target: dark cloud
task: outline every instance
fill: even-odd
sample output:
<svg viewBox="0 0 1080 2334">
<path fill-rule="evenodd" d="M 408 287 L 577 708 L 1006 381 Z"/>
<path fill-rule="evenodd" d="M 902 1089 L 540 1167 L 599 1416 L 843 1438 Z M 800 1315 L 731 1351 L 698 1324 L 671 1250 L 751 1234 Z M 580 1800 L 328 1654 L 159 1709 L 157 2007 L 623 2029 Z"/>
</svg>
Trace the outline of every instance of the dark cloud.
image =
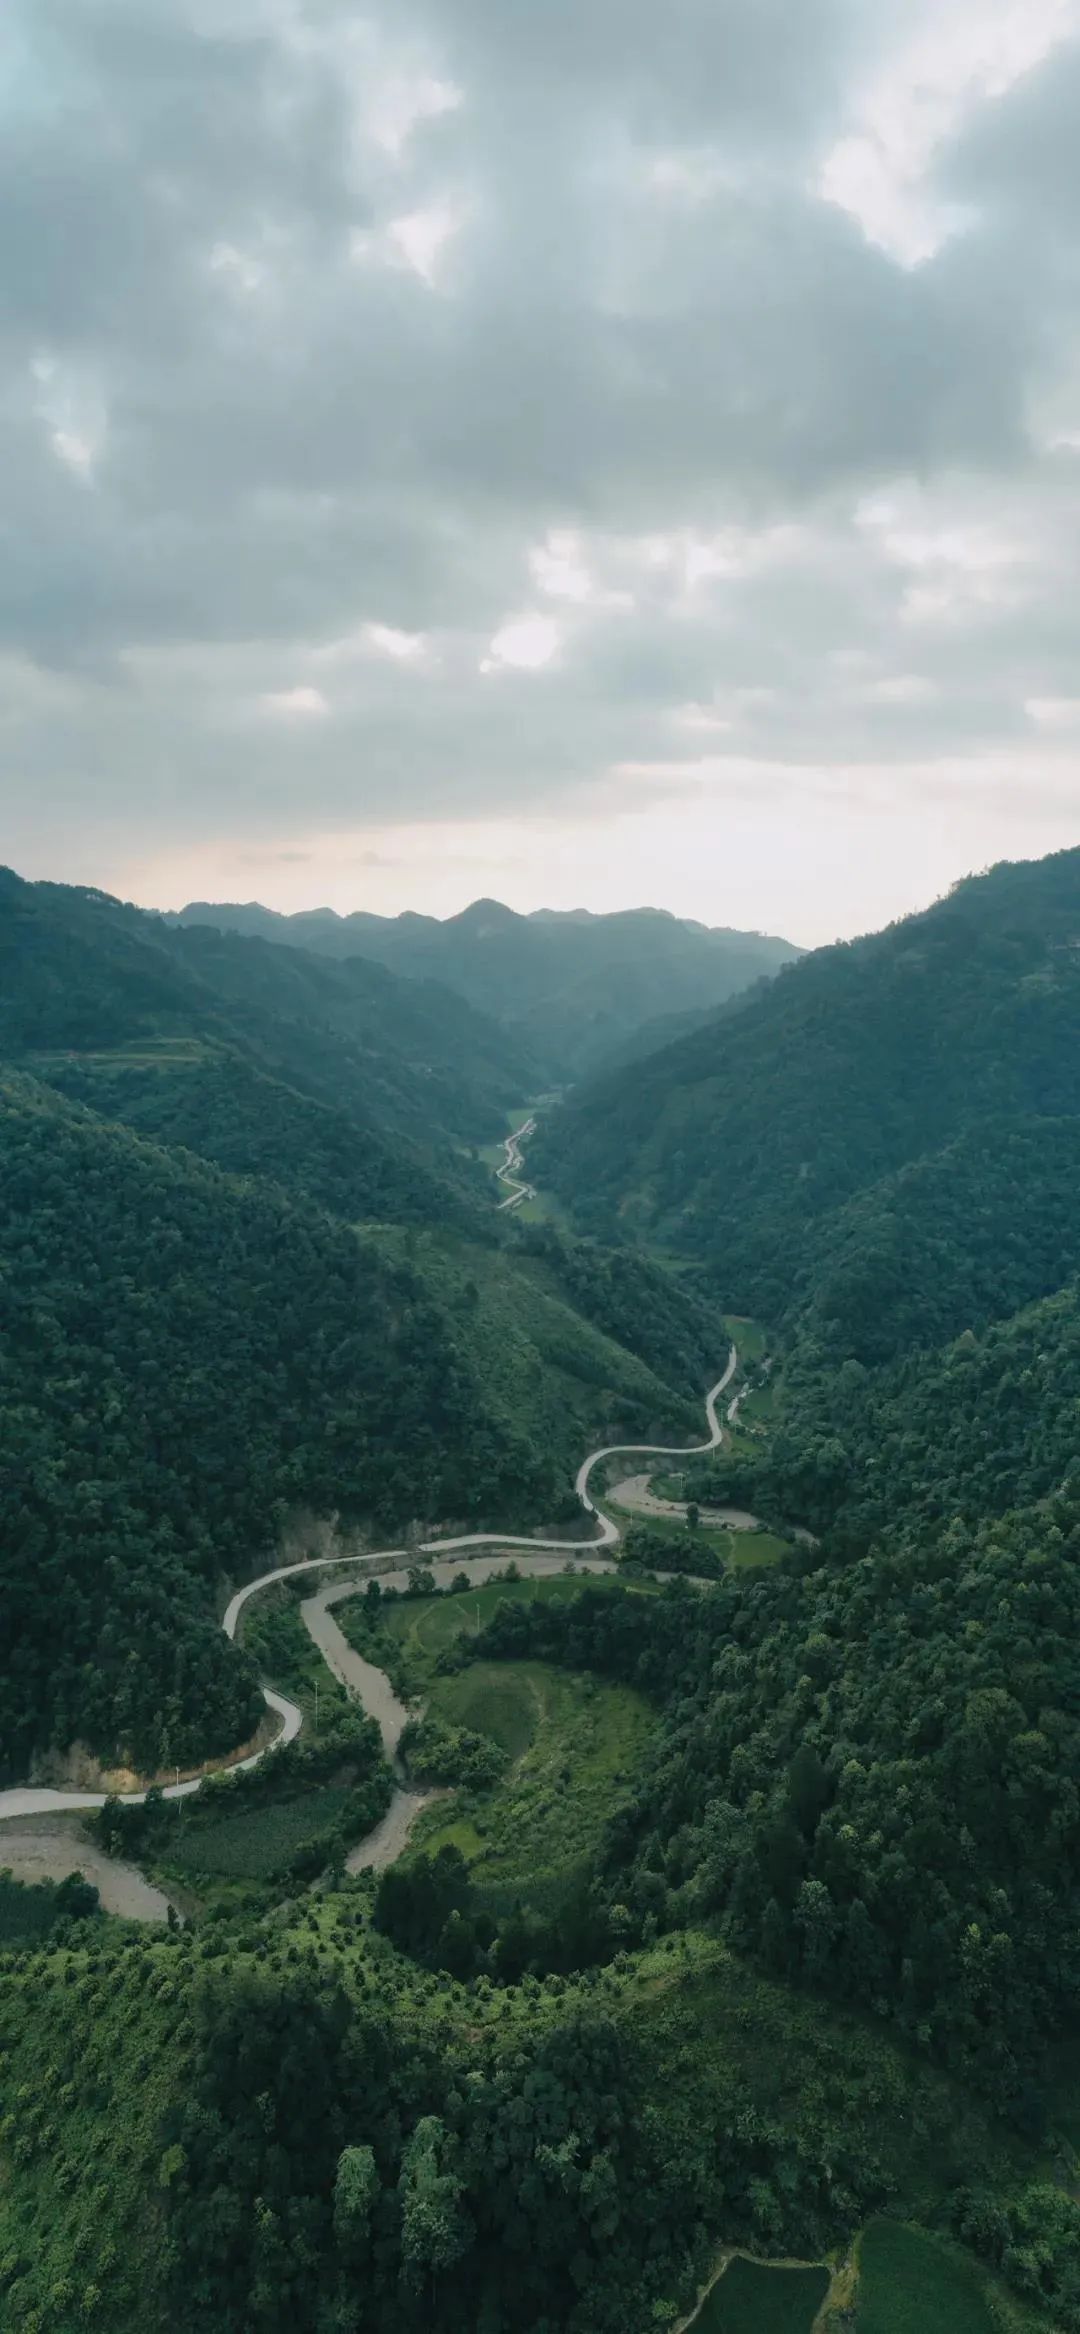
<svg viewBox="0 0 1080 2334">
<path fill-rule="evenodd" d="M 135 819 L 153 836 L 256 832 L 566 800 L 617 764 L 700 752 L 706 718 L 738 749 L 792 762 L 982 749 L 1030 734 L 1028 702 L 1069 696 L 1076 465 L 1033 438 L 1033 414 L 1076 364 L 1076 52 L 1060 51 L 997 102 L 974 108 L 927 175 L 927 198 L 964 206 L 964 226 L 921 266 L 907 268 L 817 190 L 869 70 L 887 71 L 906 19 L 888 0 L 670 0 L 416 0 L 367 18 L 312 0 L 8 0 L 19 51 L 0 125 L 5 267 L 0 304 L 0 642 L 10 657 L 5 734 L 12 780 L 49 812 Z M 530 612 L 556 621 L 546 669 L 509 669 L 491 639 Z M 587 584 L 545 584 L 534 554 L 551 530 L 573 529 Z M 419 656 L 364 633 L 371 624 L 425 637 Z M 412 135 L 386 130 L 416 87 Z M 423 119 L 440 76 L 459 102 Z M 875 494 L 894 497 L 894 517 L 864 514 Z"/>
</svg>

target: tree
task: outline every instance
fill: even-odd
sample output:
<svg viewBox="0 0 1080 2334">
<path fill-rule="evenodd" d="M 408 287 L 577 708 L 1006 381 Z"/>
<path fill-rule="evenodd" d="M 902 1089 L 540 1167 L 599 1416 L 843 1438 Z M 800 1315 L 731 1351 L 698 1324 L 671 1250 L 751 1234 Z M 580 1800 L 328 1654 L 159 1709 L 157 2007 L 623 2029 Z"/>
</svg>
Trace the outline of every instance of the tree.
<svg viewBox="0 0 1080 2334">
<path fill-rule="evenodd" d="M 369 2145 L 348 2145 L 338 2158 L 334 2189 L 334 2235 L 343 2258 L 352 2265 L 367 2248 L 372 2210 L 380 2187 L 374 2152 Z"/>
<path fill-rule="evenodd" d="M 399 2187 L 402 2211 L 401 2257 L 403 2275 L 407 2283 L 420 2284 L 427 2275 L 432 2279 L 459 2259 L 470 2244 L 471 2226 L 462 2202 L 463 2182 L 454 2165 L 454 2145 L 441 2119 L 431 2114 L 421 2119 L 403 2153 Z"/>
</svg>

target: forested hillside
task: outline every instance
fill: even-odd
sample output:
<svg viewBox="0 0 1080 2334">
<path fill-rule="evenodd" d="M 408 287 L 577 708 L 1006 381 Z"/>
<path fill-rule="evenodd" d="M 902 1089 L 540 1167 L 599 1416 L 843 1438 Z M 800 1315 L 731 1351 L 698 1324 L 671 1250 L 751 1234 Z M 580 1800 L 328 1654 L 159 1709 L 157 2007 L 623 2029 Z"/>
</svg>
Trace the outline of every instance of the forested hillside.
<svg viewBox="0 0 1080 2334">
<path fill-rule="evenodd" d="M 918 2043 L 1008 2104 L 1041 2078 L 1050 2039 L 1074 2014 L 1080 1975 L 1080 1815 L 1075 1780 L 1080 1751 L 1075 1689 L 1075 1646 L 1080 1617 L 1080 1504 L 1072 1494 L 1050 1508 L 990 1524 L 959 1524 L 930 1545 L 908 1537 L 852 1566 L 816 1564 L 656 1609 L 586 1593 L 580 1605 L 507 1608 L 488 1632 L 484 1653 L 557 1660 L 644 1684 L 665 1708 L 664 1744 L 609 1836 L 609 1892 L 635 1909 L 635 1928 L 721 1915 L 728 1938 L 771 1970 L 887 2014 Z"/>
<path fill-rule="evenodd" d="M 258 1709 L 249 1668 L 219 1635 L 212 1601 L 218 1584 L 257 1570 L 291 1509 L 344 1516 L 391 1536 L 415 1519 L 527 1524 L 557 1513 L 587 1435 L 616 1421 L 627 1431 L 696 1425 L 692 1386 L 709 1375 L 720 1333 L 703 1308 L 653 1276 L 653 1310 L 675 1325 L 657 1334 L 655 1369 L 605 1331 L 620 1311 L 601 1266 L 568 1265 L 544 1274 L 496 1248 L 457 1242 L 444 1269 L 438 1248 L 408 1232 L 365 1237 L 268 1181 L 240 1180 L 104 1122 L 16 1072 L 0 1083 L 0 1270 L 5 1296 L 0 1338 L 5 1656 L 0 1682 L 4 1774 L 18 1775 L 32 1755 L 77 1739 L 149 1769 L 228 1748 L 249 1733 Z M 492 1327 L 477 1282 L 492 1288 Z"/>
<path fill-rule="evenodd" d="M 202 929 L 180 930 L 102 895 L 46 884 L 28 885 L 4 870 L 0 874 L 0 1059 L 17 1062 L 92 1107 L 168 1142 L 182 1144 L 234 1171 L 268 1174 L 345 1214 L 420 1221 L 470 1215 L 487 1205 L 481 1176 L 468 1165 L 467 1150 L 498 1135 L 537 1074 L 520 1043 L 436 984 L 409 982 L 367 963 L 327 964 L 293 950 Z"/>
<path fill-rule="evenodd" d="M 1075 1117 L 1080 1110 L 1080 850 L 1032 864 L 1006 865 L 958 885 L 946 901 L 871 938 L 820 951 L 790 968 L 737 1012 L 569 1099 L 532 1153 L 535 1170 L 576 1206 L 582 1224 L 659 1237 L 708 1267 L 732 1304 L 776 1322 L 790 1305 L 794 1272 L 805 1288 L 828 1266 L 837 1211 L 904 1167 L 935 1156 L 970 1133 L 1012 1122 Z M 958 1204 L 979 1204 L 977 1179 Z"/>
<path fill-rule="evenodd" d="M 811 1526 L 822 1542 L 761 1583 L 725 1585 L 681 1625 L 646 1626 L 633 1606 L 572 1619 L 553 1611 L 503 1617 L 518 1649 L 651 1680 L 668 1713 L 668 1750 L 612 1846 L 612 1888 L 663 1920 L 677 1906 L 720 1910 L 728 1936 L 778 1971 L 863 1997 L 976 2078 L 1015 2088 L 1077 2001 L 1080 1848 L 1075 1796 L 1074 1596 L 1080 1541 L 1076 1432 L 1080 1408 L 1080 852 L 965 882 L 941 905 L 873 939 L 807 959 L 735 1014 L 570 1102 L 554 1122 L 540 1162 L 588 1221 L 661 1232 L 728 1302 L 769 1320 L 778 1386 L 763 1430 L 687 1470 L 687 1496 Z"/>
<path fill-rule="evenodd" d="M 637 1042 L 639 1031 L 658 1016 L 707 1013 L 800 954 L 787 942 L 758 934 L 714 929 L 650 909 L 603 915 L 543 911 L 523 917 L 495 901 L 483 900 L 445 921 L 409 913 L 392 919 L 359 912 L 342 918 L 325 909 L 286 917 L 257 905 L 195 903 L 183 909 L 179 920 L 267 938 L 338 960 L 362 955 L 410 977 L 437 980 L 514 1031 L 557 1082 L 586 1075 L 611 1052 Z"/>
</svg>

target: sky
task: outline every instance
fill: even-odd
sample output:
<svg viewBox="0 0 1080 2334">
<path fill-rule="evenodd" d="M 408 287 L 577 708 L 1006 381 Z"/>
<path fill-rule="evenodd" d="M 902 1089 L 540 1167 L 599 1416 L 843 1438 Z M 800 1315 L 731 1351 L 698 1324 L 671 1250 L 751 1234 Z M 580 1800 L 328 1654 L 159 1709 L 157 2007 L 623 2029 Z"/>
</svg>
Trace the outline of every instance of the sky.
<svg viewBox="0 0 1080 2334">
<path fill-rule="evenodd" d="M 152 906 L 198 898 L 448 914 L 484 894 L 521 908 L 650 904 L 815 945 L 925 904 L 966 871 L 1080 841 L 1080 0 L 372 0 L 5 0 L 0 38 L 0 856 L 28 876 L 96 884 Z"/>
</svg>

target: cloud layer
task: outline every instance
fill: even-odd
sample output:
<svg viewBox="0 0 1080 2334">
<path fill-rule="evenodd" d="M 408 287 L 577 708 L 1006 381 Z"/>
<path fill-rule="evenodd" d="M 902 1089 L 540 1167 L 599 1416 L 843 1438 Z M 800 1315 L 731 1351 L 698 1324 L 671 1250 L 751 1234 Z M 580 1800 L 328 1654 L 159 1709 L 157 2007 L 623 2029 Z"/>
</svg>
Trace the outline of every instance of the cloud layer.
<svg viewBox="0 0 1080 2334">
<path fill-rule="evenodd" d="M 254 853 L 269 896 L 315 897 L 347 860 L 356 870 L 343 905 L 409 898 L 408 831 L 459 835 L 445 906 L 497 883 L 467 837 L 501 835 L 511 892 L 537 818 L 565 849 L 603 824 L 612 854 L 641 818 L 666 820 L 694 866 L 727 830 L 746 847 L 716 867 L 715 921 L 740 921 L 739 882 L 764 901 L 765 860 L 847 802 L 863 893 L 846 881 L 796 936 L 849 925 L 895 903 L 876 873 L 875 804 L 915 887 L 1001 848 L 1041 849 L 1079 827 L 1080 339 L 1077 280 L 1080 7 L 1064 0 L 959 0 L 950 11 L 892 0 L 617 0 L 377 0 L 370 16 L 321 0 L 11 0 L 0 35 L 0 197 L 7 233 L 0 311 L 0 716 L 9 854 L 28 868 L 170 892 L 203 857 L 227 887 Z M 628 844 L 625 897 L 644 872 Z"/>
</svg>

